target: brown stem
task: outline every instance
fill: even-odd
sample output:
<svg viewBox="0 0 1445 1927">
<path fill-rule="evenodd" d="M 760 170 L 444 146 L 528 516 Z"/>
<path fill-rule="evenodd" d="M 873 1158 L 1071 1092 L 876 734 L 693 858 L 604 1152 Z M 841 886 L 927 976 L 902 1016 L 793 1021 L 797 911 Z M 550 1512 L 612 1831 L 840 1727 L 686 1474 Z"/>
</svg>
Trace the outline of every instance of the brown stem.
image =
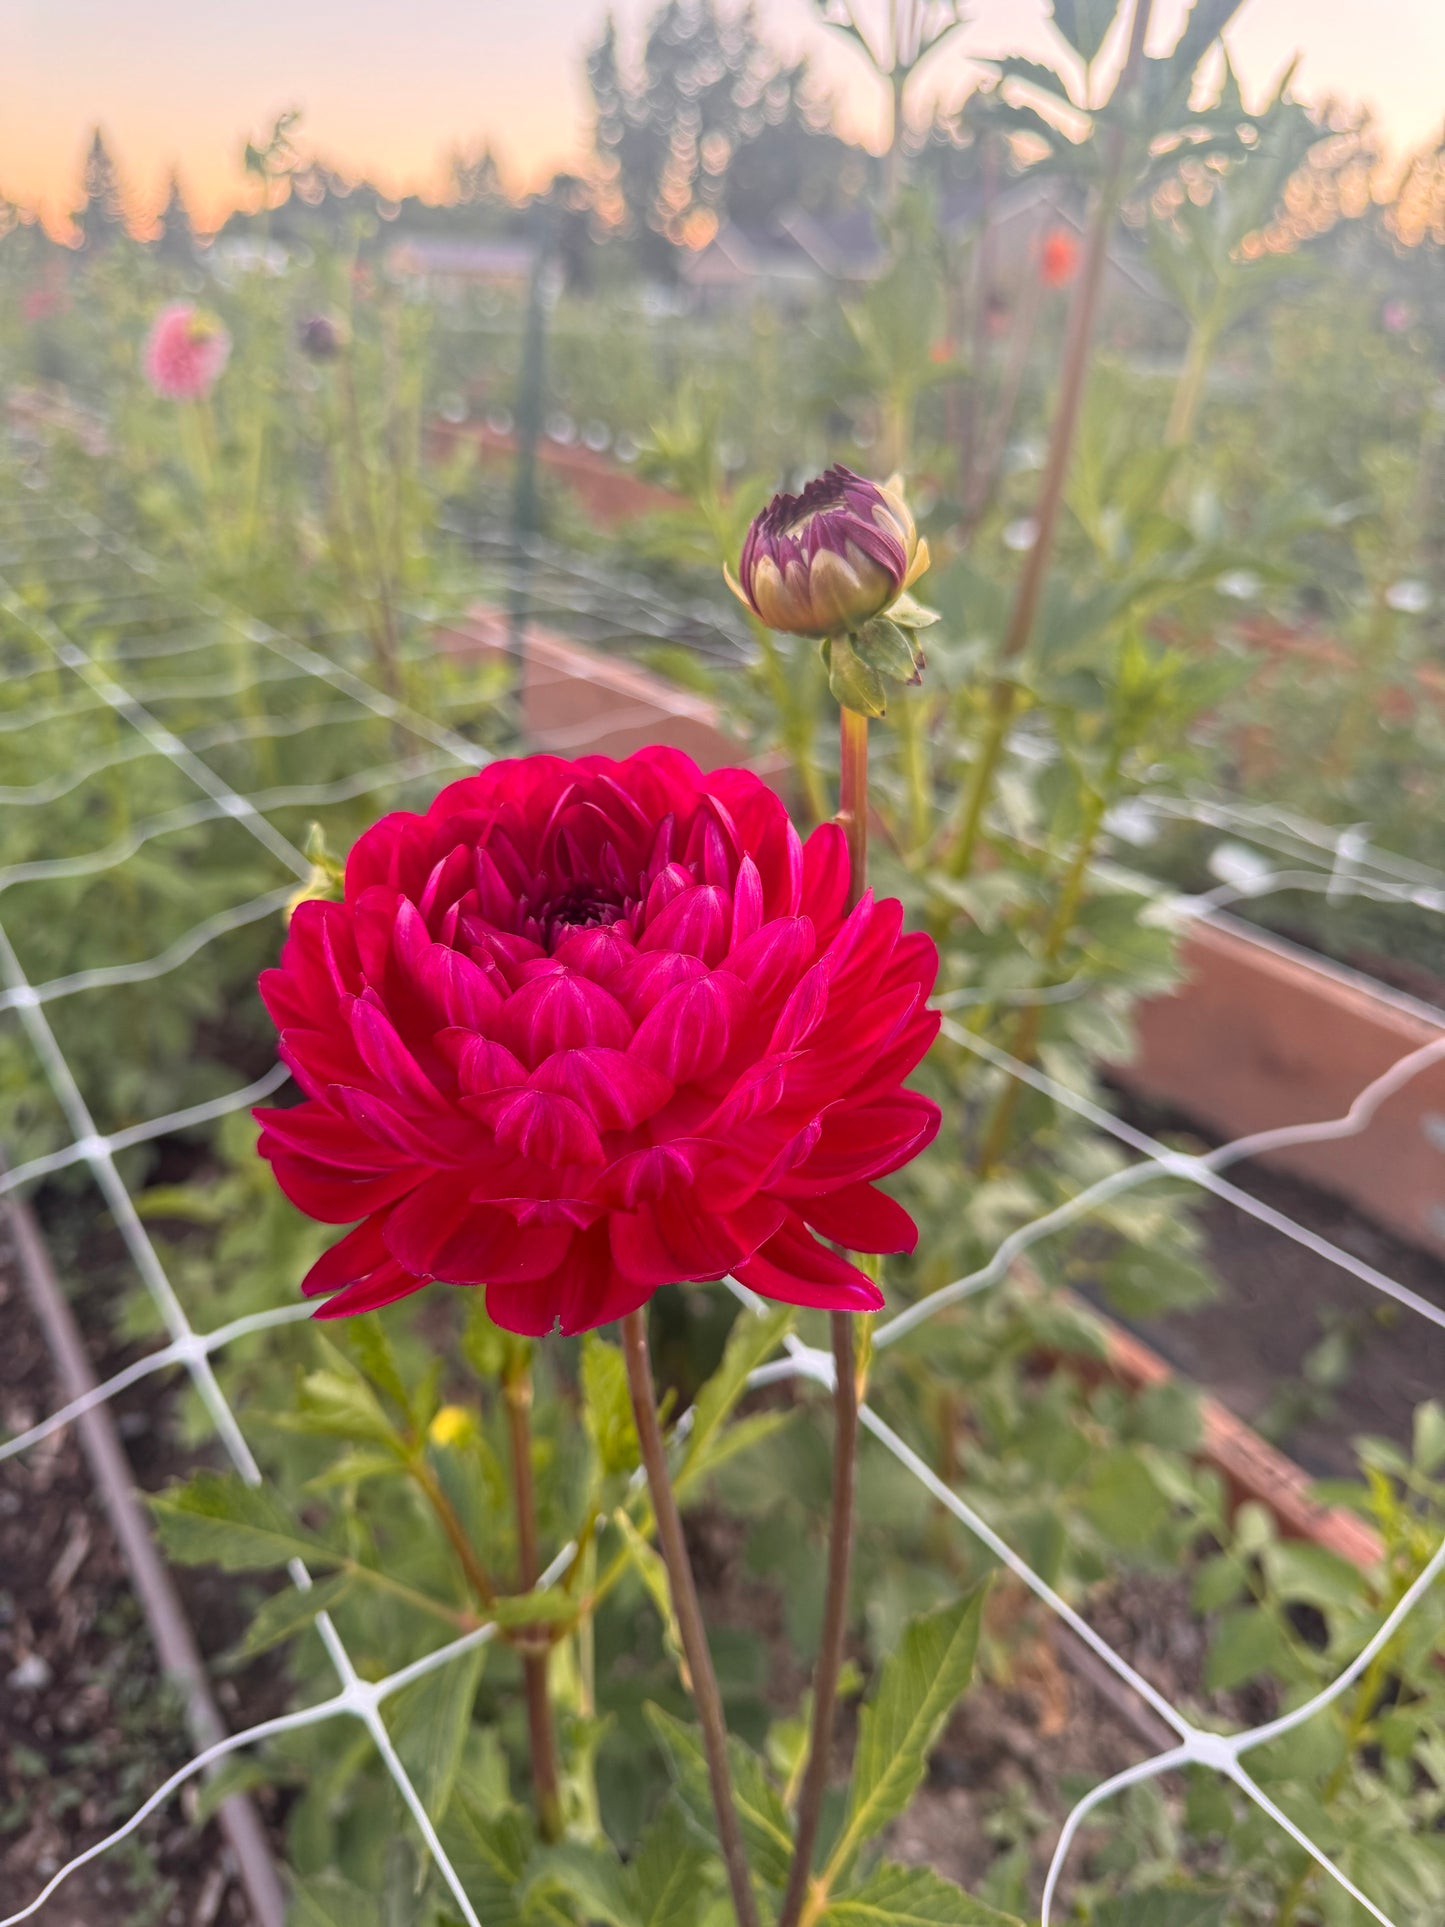
<svg viewBox="0 0 1445 1927">
<path fill-rule="evenodd" d="M 734 1802 L 727 1756 L 726 1724 L 674 1491 L 670 1480 L 659 1422 L 648 1346 L 645 1308 L 628 1313 L 621 1324 L 633 1413 L 657 1525 L 658 1538 L 668 1574 L 706 1758 L 718 1833 L 738 1927 L 759 1927 L 751 1879 Z"/>
<path fill-rule="evenodd" d="M 493 1604 L 496 1588 L 482 1565 L 456 1512 L 431 1467 L 419 1455 L 411 1461 L 410 1469 L 413 1477 L 434 1511 L 473 1591 L 484 1606 Z"/>
<path fill-rule="evenodd" d="M 1028 647 L 1041 599 L 1067 480 L 1076 429 L 1089 369 L 1093 336 L 1108 254 L 1108 244 L 1121 193 L 1126 152 L 1126 127 L 1120 120 L 1111 131 L 1104 175 L 1092 212 L 1082 272 L 1071 307 L 1058 402 L 1035 517 L 1037 530 L 1022 573 L 1001 650 L 1002 665 L 1012 664 Z M 970 869 L 982 813 L 1007 736 L 1017 698 L 1017 684 L 1003 666 L 991 686 L 991 729 L 975 765 L 965 804 L 965 816 L 948 867 L 955 879 L 965 877 Z M 1153 0 L 1136 0 L 1127 59 L 1113 97 L 1116 107 L 1137 76 Z"/>
<path fill-rule="evenodd" d="M 858 1416 L 858 1403 L 851 1314 L 834 1311 L 830 1318 L 835 1379 L 835 1442 L 828 1568 L 824 1620 L 815 1674 L 808 1762 L 798 1803 L 794 1852 L 778 1927 L 796 1927 L 807 1895 L 812 1858 L 829 1778 L 838 1681 L 844 1656 L 852 1543 Z"/>
<path fill-rule="evenodd" d="M 550 1647 L 537 1650 L 529 1646 L 521 1652 L 529 1731 L 531 1769 L 539 1830 L 544 1841 L 560 1840 L 563 1830 L 558 1763 L 548 1681 Z M 532 1400 L 531 1376 L 525 1362 L 512 1364 L 502 1378 L 512 1459 L 514 1497 L 518 1539 L 520 1590 L 530 1590 L 536 1585 L 540 1570 L 531 1451 L 530 1411 Z"/>
</svg>

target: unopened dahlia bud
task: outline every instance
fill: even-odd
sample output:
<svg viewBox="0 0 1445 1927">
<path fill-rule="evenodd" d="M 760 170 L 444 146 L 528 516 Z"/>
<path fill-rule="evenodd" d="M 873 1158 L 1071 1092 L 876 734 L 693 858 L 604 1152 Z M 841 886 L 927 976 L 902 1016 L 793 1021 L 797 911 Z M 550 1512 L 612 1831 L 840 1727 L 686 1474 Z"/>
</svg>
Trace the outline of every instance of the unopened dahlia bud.
<svg viewBox="0 0 1445 1927">
<path fill-rule="evenodd" d="M 896 478 L 881 486 L 838 465 L 806 484 L 800 495 L 777 494 L 751 525 L 742 550 L 737 581 L 727 577 L 735 592 L 770 629 L 822 639 L 854 632 L 890 606 L 928 566 L 928 544 L 920 538 Z"/>
<path fill-rule="evenodd" d="M 344 328 L 332 317 L 322 312 L 306 317 L 298 326 L 297 339 L 301 352 L 313 361 L 324 362 L 335 360 L 347 343 Z"/>
</svg>

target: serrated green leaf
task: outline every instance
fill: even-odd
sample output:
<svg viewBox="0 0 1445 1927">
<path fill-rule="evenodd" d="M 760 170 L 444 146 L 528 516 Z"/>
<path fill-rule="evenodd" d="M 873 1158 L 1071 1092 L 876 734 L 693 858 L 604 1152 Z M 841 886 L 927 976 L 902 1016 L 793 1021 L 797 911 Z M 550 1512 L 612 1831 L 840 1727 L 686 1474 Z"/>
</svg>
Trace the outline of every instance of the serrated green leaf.
<svg viewBox="0 0 1445 1927">
<path fill-rule="evenodd" d="M 387 1723 L 398 1752 L 430 1816 L 439 1823 L 446 1814 L 459 1771 L 472 1708 L 485 1659 L 486 1647 L 477 1645 L 414 1681 L 387 1703 Z"/>
<path fill-rule="evenodd" d="M 373 1313 L 349 1321 L 347 1337 L 367 1378 L 405 1414 L 413 1417 L 413 1401 L 400 1371 L 391 1342 L 380 1319 Z"/>
<path fill-rule="evenodd" d="M 1275 1672 L 1288 1679 L 1294 1674 L 1287 1647 L 1278 1625 L 1261 1609 L 1245 1606 L 1222 1614 L 1205 1666 L 1205 1684 L 1210 1691 L 1227 1691 L 1265 1672 Z"/>
<path fill-rule="evenodd" d="M 695 1842 L 679 1809 L 670 1801 L 641 1839 L 633 1864 L 637 1913 L 643 1927 L 694 1927 L 706 1892 L 704 1873 L 710 1858 Z"/>
<path fill-rule="evenodd" d="M 678 1475 L 678 1486 L 695 1477 L 711 1463 L 716 1437 L 743 1393 L 750 1373 L 781 1344 L 796 1316 L 789 1307 L 779 1307 L 760 1314 L 743 1311 L 734 1322 L 720 1364 L 698 1394 L 693 1407 L 693 1419 Z"/>
<path fill-rule="evenodd" d="M 905 1810 L 925 1773 L 928 1755 L 953 1707 L 972 1675 L 984 1592 L 980 1587 L 964 1598 L 909 1624 L 898 1649 L 882 1669 L 876 1694 L 862 1712 L 847 1819 L 828 1864 L 834 1878 L 851 1862 L 860 1847 Z"/>
<path fill-rule="evenodd" d="M 516 1894 L 535 1844 L 530 1818 L 519 1808 L 510 1808 L 490 1817 L 471 1796 L 462 1790 L 453 1801 L 441 1831 L 443 1845 L 462 1882 L 483 1927 L 516 1927 L 522 1915 Z M 544 1917 L 568 1920 L 569 1916 L 544 1902 L 537 1909 Z"/>
<path fill-rule="evenodd" d="M 215 1564 L 227 1571 L 255 1570 L 285 1564 L 298 1556 L 311 1565 L 339 1566 L 345 1557 L 300 1525 L 273 1488 L 249 1486 L 236 1475 L 202 1472 L 184 1484 L 148 1499 L 162 1545 L 171 1557 L 185 1564 Z"/>
<path fill-rule="evenodd" d="M 1014 1918 L 987 1905 L 927 1868 L 881 1862 L 853 1893 L 832 1897 L 821 1919 L 824 1927 L 1011 1927 L 1019 1927 Z"/>
<path fill-rule="evenodd" d="M 615 1849 L 580 1841 L 565 1841 L 534 1853 L 516 1897 L 525 1909 L 546 1893 L 560 1891 L 576 1904 L 583 1921 L 606 1923 L 606 1927 L 641 1927 L 629 1880 Z"/>
<path fill-rule="evenodd" d="M 296 1409 L 266 1414 L 267 1422 L 283 1430 L 309 1435 L 337 1437 L 348 1441 L 364 1441 L 401 1450 L 403 1441 L 371 1388 L 360 1375 L 348 1369 L 344 1371 L 321 1370 L 305 1375 L 298 1390 Z"/>
<path fill-rule="evenodd" d="M 613 1513 L 613 1521 L 623 1537 L 630 1563 L 640 1578 L 662 1621 L 665 1646 L 682 1667 L 684 1663 L 681 1639 L 666 1564 L 660 1553 L 642 1535 L 624 1509 L 620 1507 Z"/>
<path fill-rule="evenodd" d="M 1228 1895 L 1201 1889 L 1155 1888 L 1137 1894 L 1101 1901 L 1093 1912 L 1094 1927 L 1224 1927 L 1228 1908 Z"/>
<path fill-rule="evenodd" d="M 335 1873 L 329 1873 L 294 1885 L 287 1917 L 289 1927 L 381 1927 L 381 1912 L 376 1900 L 362 1889 Z"/>
<path fill-rule="evenodd" d="M 589 1332 L 584 1337 L 581 1366 L 584 1420 L 603 1475 L 628 1474 L 639 1464 L 640 1455 L 627 1378 L 626 1364 L 620 1349 Z"/>
<path fill-rule="evenodd" d="M 341 1573 L 319 1580 L 306 1592 L 292 1585 L 268 1598 L 252 1619 L 245 1633 L 227 1656 L 232 1663 L 242 1663 L 308 1629 L 319 1612 L 333 1610 L 353 1587 L 354 1577 L 349 1573 Z"/>
<path fill-rule="evenodd" d="M 786 1882 L 792 1853 L 791 1829 L 781 1798 L 768 1779 L 760 1758 L 740 1742 L 730 1737 L 728 1751 L 737 1816 L 754 1876 L 778 1887 Z M 647 1720 L 667 1756 L 680 1799 L 692 1820 L 712 1838 L 717 1837 L 705 1755 L 698 1732 L 651 1703 L 645 1708 Z"/>
</svg>

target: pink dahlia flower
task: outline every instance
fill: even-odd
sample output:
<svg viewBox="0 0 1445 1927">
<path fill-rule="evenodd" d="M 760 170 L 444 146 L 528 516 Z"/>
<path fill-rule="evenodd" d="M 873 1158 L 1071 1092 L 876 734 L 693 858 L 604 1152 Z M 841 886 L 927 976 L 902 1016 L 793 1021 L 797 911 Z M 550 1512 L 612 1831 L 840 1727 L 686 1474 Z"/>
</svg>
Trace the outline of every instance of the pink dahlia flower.
<svg viewBox="0 0 1445 1927">
<path fill-rule="evenodd" d="M 196 400 L 205 396 L 223 371 L 230 353 L 230 337 L 220 323 L 187 303 L 174 303 L 161 310 L 153 325 L 145 349 L 143 365 L 147 382 L 160 397 L 172 400 Z"/>
<path fill-rule="evenodd" d="M 926 935 L 901 935 L 901 904 L 866 897 L 848 913 L 848 859 L 842 831 L 827 824 L 802 843 L 778 800 L 754 774 L 732 768 L 704 776 L 684 754 L 654 747 L 627 758 L 505 760 L 442 791 L 425 815 L 391 814 L 362 836 L 346 863 L 344 902 L 304 901 L 295 913 L 279 967 L 262 975 L 261 990 L 304 1102 L 259 1113 L 261 1146 L 287 1196 L 315 1219 L 356 1226 L 311 1269 L 302 1290 L 330 1296 L 319 1316 L 369 1311 L 436 1281 L 484 1287 L 491 1318 L 520 1333 L 576 1332 L 623 1316 L 668 1283 L 734 1276 L 765 1296 L 797 1304 L 860 1311 L 883 1303 L 870 1279 L 812 1234 L 870 1253 L 912 1250 L 914 1223 L 872 1180 L 901 1166 L 936 1134 L 939 1108 L 903 1087 L 939 1026 L 926 1004 L 938 962 Z"/>
</svg>

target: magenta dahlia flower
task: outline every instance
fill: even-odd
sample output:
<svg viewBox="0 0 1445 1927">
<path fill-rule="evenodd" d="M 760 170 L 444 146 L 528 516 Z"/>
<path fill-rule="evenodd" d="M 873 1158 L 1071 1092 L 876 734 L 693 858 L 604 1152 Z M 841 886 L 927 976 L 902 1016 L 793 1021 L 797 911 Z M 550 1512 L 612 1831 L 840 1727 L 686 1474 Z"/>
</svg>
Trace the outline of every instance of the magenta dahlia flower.
<svg viewBox="0 0 1445 1927">
<path fill-rule="evenodd" d="M 148 338 L 143 361 L 145 377 L 156 394 L 168 400 L 194 400 L 204 398 L 221 374 L 230 354 L 230 337 L 220 322 L 187 303 L 174 303 L 159 311 Z"/>
<path fill-rule="evenodd" d="M 321 1317 L 372 1310 L 435 1281 L 484 1287 L 491 1318 L 520 1333 L 576 1332 L 624 1316 L 668 1283 L 734 1276 L 768 1298 L 841 1310 L 877 1309 L 883 1298 L 867 1276 L 812 1234 L 865 1253 L 912 1250 L 917 1232 L 906 1211 L 873 1184 L 932 1140 L 939 1108 L 901 1085 L 935 1037 L 939 1019 L 926 1006 L 938 960 L 926 935 L 901 935 L 902 906 L 866 895 L 850 913 L 844 833 L 827 824 L 802 844 L 781 803 L 754 774 L 732 768 L 704 776 L 683 753 L 655 747 L 625 758 L 502 760 L 444 790 L 424 815 L 390 814 L 352 848 L 342 902 L 304 901 L 295 912 L 280 964 L 260 984 L 303 1103 L 259 1112 L 260 1146 L 288 1197 L 313 1218 L 354 1227 L 310 1271 L 302 1290 L 329 1296 Z"/>
<path fill-rule="evenodd" d="M 810 481 L 798 495 L 777 494 L 751 524 L 740 556 L 738 581 L 728 580 L 735 591 L 769 629 L 823 639 L 854 631 L 892 605 L 929 565 L 928 546 L 920 537 L 897 478 L 878 485 L 839 465 Z"/>
</svg>

